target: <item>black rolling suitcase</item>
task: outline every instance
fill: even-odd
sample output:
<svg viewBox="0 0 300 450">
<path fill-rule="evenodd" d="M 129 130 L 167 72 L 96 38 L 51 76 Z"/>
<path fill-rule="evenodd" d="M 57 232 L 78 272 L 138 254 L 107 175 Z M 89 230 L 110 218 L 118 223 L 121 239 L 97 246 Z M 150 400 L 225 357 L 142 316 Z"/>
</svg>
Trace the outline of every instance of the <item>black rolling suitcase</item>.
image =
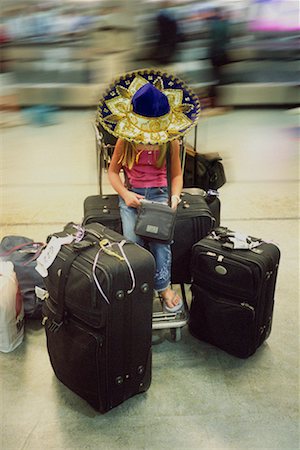
<svg viewBox="0 0 300 450">
<path fill-rule="evenodd" d="M 221 204 L 218 191 L 214 190 L 212 190 L 206 191 L 200 188 L 194 187 L 190 187 L 192 188 L 185 188 L 182 190 L 183 194 L 186 194 L 202 196 L 205 200 L 207 204 L 210 209 L 214 219 L 215 220 L 214 227 L 218 227 L 220 226 L 221 216 Z"/>
<path fill-rule="evenodd" d="M 87 197 L 84 201 L 84 212 L 83 225 L 91 223 L 101 223 L 109 228 L 114 230 L 121 234 L 122 234 L 122 224 L 119 209 L 119 200 L 117 194 L 110 194 L 106 195 L 94 195 Z M 215 221 L 214 226 L 216 227 L 220 225 L 220 200 L 217 191 L 212 191 L 206 192 L 199 188 L 187 188 L 183 190 L 183 195 L 186 194 L 202 196 L 205 200 L 210 209 Z"/>
<path fill-rule="evenodd" d="M 255 238 L 245 237 L 220 227 L 194 245 L 192 253 L 192 300 L 190 312 L 189 329 L 192 335 L 217 347 L 237 357 L 246 358 L 253 354 L 256 350 L 268 337 L 271 331 L 273 312 L 275 287 L 280 256 L 280 252 L 277 246 L 271 243 L 267 243 Z"/>
<path fill-rule="evenodd" d="M 202 194 L 197 195 L 186 192 L 182 192 L 181 197 L 181 201 L 178 206 L 174 236 L 174 241 L 171 247 L 172 251 L 172 268 L 171 277 L 172 283 L 178 284 L 191 283 L 191 268 L 190 264 L 193 245 L 209 233 L 214 228 L 215 220 Z"/>
<path fill-rule="evenodd" d="M 97 410 L 103 413 L 118 405 L 135 394 L 146 391 L 150 387 L 151 376 L 152 305 L 153 299 L 154 259 L 148 251 L 132 243 L 122 241 L 123 237 L 99 224 L 91 224 L 86 226 L 84 238 L 79 242 L 63 245 L 48 271 L 48 275 L 45 280 L 49 295 L 43 307 L 44 322 L 47 339 L 47 346 L 51 363 L 57 378 L 70 389 L 83 398 Z M 74 224 L 69 224 L 63 232 L 53 235 L 59 237 L 74 233 Z"/>
<path fill-rule="evenodd" d="M 119 198 L 117 194 L 111 194 L 109 195 L 94 195 L 87 197 L 84 201 L 84 214 L 83 225 L 86 225 L 90 223 L 101 223 L 109 228 L 114 230 L 120 234 L 122 234 L 122 226 L 119 209 Z"/>
<path fill-rule="evenodd" d="M 211 231 L 216 226 L 220 224 L 220 202 L 218 196 L 212 194 L 210 195 L 200 188 L 184 189 L 181 195 L 181 202 L 178 207 L 174 235 L 174 241 L 172 245 L 172 270 L 171 277 L 172 283 L 176 284 L 191 283 L 190 263 L 192 246 Z M 94 223 L 100 223 L 122 234 L 122 225 L 118 203 L 118 195 L 112 194 L 110 195 L 95 195 L 87 197 L 84 202 L 84 214 L 83 225 Z"/>
</svg>

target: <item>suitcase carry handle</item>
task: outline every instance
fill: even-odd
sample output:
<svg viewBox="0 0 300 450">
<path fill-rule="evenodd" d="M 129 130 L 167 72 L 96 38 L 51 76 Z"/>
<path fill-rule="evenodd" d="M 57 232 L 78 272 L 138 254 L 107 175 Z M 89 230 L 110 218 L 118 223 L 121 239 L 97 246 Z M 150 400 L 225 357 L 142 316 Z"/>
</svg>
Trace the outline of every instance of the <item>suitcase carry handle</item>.
<svg viewBox="0 0 300 450">
<path fill-rule="evenodd" d="M 232 231 L 225 227 L 219 227 L 212 231 L 210 236 L 215 240 L 220 241 L 223 248 L 232 249 L 253 250 L 264 242 L 262 239 L 257 238 L 257 239 L 247 235 Z"/>
<path fill-rule="evenodd" d="M 6 257 L 17 251 L 22 251 L 22 249 L 25 253 L 25 247 L 32 246 L 32 251 L 34 254 L 32 258 L 28 261 L 24 262 L 23 265 L 25 266 L 29 264 L 33 261 L 38 258 L 46 244 L 42 242 L 26 242 L 12 247 L 4 252 L 0 254 L 0 257 Z"/>
</svg>

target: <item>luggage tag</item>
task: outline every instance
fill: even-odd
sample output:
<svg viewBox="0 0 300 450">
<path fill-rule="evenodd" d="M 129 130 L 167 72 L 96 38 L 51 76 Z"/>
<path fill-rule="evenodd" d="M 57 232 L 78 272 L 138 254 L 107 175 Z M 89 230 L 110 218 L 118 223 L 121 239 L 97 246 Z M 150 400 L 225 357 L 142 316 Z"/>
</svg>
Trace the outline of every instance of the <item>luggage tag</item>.
<svg viewBox="0 0 300 450">
<path fill-rule="evenodd" d="M 84 237 L 85 233 L 85 230 L 83 226 L 79 225 L 73 224 L 73 228 L 77 229 L 76 230 L 75 239 L 75 243 L 77 243 L 81 241 Z"/>
<path fill-rule="evenodd" d="M 48 291 L 38 286 L 35 286 L 35 294 L 38 299 L 43 300 L 47 300 L 45 299 L 49 298 L 49 294 Z"/>
<path fill-rule="evenodd" d="M 210 197 L 219 197 L 220 195 L 218 191 L 219 190 L 209 189 L 208 189 L 206 193 L 206 196 L 208 197 L 212 196 Z"/>
<path fill-rule="evenodd" d="M 62 245 L 69 244 L 74 240 L 74 235 L 68 235 L 64 237 L 60 237 L 52 236 L 49 242 L 46 247 L 41 253 L 37 260 L 37 264 L 35 268 L 40 275 L 44 278 L 48 276 L 48 269 L 51 265 L 55 259 L 60 250 Z"/>
</svg>

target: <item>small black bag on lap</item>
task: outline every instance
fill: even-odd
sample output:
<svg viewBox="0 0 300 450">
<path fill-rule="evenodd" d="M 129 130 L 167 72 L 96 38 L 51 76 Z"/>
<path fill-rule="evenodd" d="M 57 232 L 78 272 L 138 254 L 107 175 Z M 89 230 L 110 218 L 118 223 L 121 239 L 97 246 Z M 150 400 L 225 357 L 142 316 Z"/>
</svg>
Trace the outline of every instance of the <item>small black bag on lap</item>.
<svg viewBox="0 0 300 450">
<path fill-rule="evenodd" d="M 158 242 L 167 244 L 172 242 L 174 234 L 176 215 L 176 211 L 166 204 L 150 201 L 142 201 L 138 213 L 138 215 L 135 227 L 135 233 L 143 238 L 147 240 L 153 240 Z"/>
</svg>

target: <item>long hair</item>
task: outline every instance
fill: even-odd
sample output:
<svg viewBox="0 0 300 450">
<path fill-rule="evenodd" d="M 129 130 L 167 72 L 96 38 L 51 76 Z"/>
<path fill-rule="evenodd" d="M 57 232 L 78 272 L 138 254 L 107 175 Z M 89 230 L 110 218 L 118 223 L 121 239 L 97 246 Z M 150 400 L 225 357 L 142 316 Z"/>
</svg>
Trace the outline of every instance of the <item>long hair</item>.
<svg viewBox="0 0 300 450">
<path fill-rule="evenodd" d="M 136 149 L 137 145 L 137 144 L 129 142 L 130 141 L 125 141 L 124 146 L 124 151 L 121 157 L 118 162 L 119 163 L 123 166 L 127 167 L 128 169 L 132 169 L 133 166 L 136 161 L 136 158 L 138 154 Z M 159 146 L 159 155 L 157 159 L 156 166 L 157 168 L 161 168 L 163 165 L 166 158 L 166 154 L 168 146 L 168 143 L 164 143 Z"/>
</svg>

